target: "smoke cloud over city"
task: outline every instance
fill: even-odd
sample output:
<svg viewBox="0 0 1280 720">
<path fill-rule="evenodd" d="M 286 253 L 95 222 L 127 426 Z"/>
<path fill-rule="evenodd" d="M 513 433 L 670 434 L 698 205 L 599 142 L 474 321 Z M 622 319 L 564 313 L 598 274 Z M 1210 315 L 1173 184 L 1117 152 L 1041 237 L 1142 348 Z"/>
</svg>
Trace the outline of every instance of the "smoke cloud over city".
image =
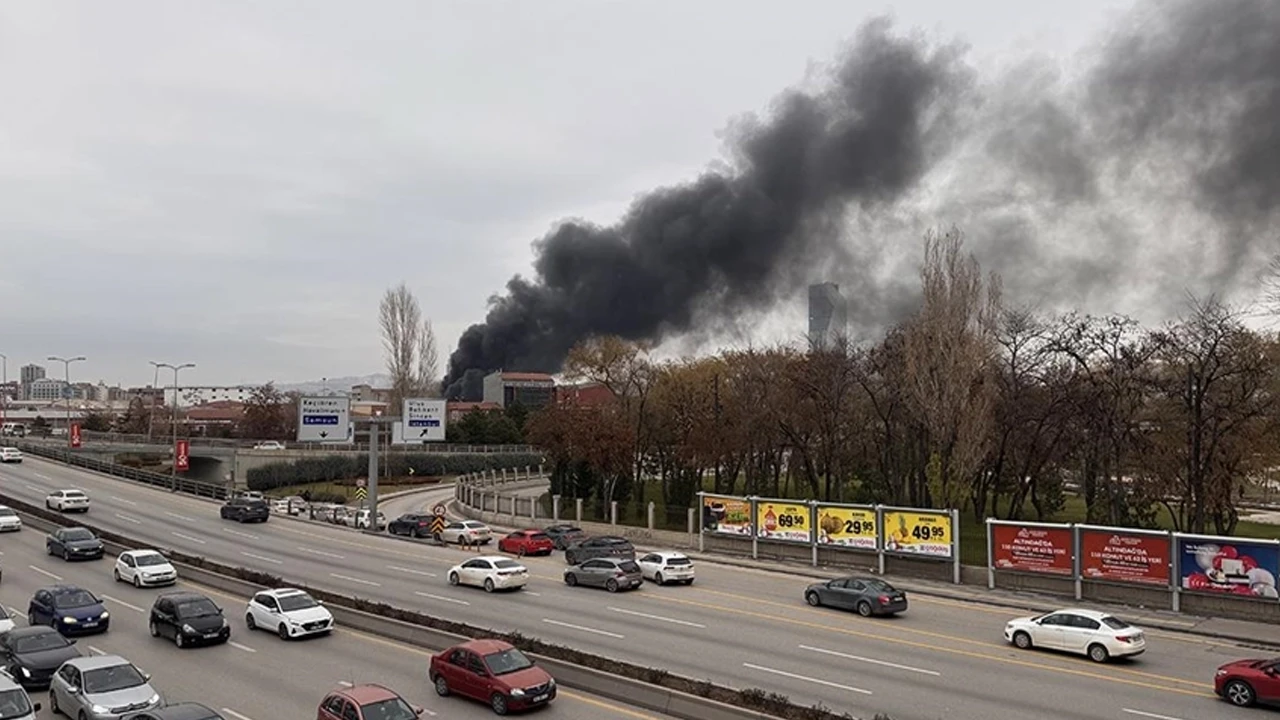
<svg viewBox="0 0 1280 720">
<path fill-rule="evenodd" d="M 576 341 L 605 333 L 650 342 L 723 328 L 771 307 L 811 281 L 835 280 L 850 299 L 850 329 L 856 334 L 877 332 L 912 308 L 921 235 L 930 227 L 957 224 L 983 265 L 1002 274 L 1009 299 L 1058 306 L 1105 306 L 1122 300 L 1172 314 L 1186 291 L 1230 294 L 1250 285 L 1268 256 L 1280 249 L 1276 227 L 1280 185 L 1280 3 L 1264 0 L 1179 1 L 1142 3 L 1096 47 L 1087 71 L 1066 78 L 1053 58 L 1032 58 L 999 78 L 979 78 L 956 44 L 934 44 L 875 19 L 858 31 L 820 89 L 794 90 L 779 96 L 770 114 L 731 125 L 730 156 L 694 181 L 647 192 L 612 226 L 567 220 L 535 244 L 534 276 L 514 278 L 493 298 L 485 321 L 466 330 L 449 360 L 446 395 L 478 397 L 481 375 L 496 369 L 556 372 Z"/>
</svg>

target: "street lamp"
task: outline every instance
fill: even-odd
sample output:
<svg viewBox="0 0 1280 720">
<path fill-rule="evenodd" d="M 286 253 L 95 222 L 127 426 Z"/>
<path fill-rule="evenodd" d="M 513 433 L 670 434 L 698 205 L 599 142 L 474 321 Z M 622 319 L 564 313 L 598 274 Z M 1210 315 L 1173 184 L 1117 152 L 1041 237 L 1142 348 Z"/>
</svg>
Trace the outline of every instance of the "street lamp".
<svg viewBox="0 0 1280 720">
<path fill-rule="evenodd" d="M 148 433 L 147 432 L 148 443 L 152 442 L 155 413 L 155 403 L 154 392 L 158 387 L 158 378 L 160 369 L 164 364 L 153 361 L 148 361 L 155 368 L 155 374 L 148 404 L 149 410 Z"/>
<path fill-rule="evenodd" d="M 157 379 L 159 368 L 173 369 L 174 379 L 173 391 L 174 395 L 172 440 L 172 451 L 174 455 L 171 473 L 174 479 L 174 490 L 177 486 L 177 455 L 178 421 L 177 417 L 179 398 L 178 376 L 179 370 L 197 367 L 192 363 L 186 363 L 179 365 L 164 363 L 154 363 L 157 368 Z"/>
<path fill-rule="evenodd" d="M 2 424 L 7 416 L 8 387 L 7 376 L 7 356 L 0 352 L 0 367 L 2 367 L 3 389 L 0 393 L 0 424 Z"/>
<path fill-rule="evenodd" d="M 72 447 L 71 418 L 71 386 L 69 378 L 69 368 L 72 363 L 86 360 L 85 356 L 78 356 L 70 358 L 65 358 L 54 356 L 50 356 L 46 359 L 53 362 L 62 362 L 64 365 L 64 383 L 65 381 L 64 401 L 66 405 L 66 428 L 68 439 L 68 447 Z"/>
</svg>

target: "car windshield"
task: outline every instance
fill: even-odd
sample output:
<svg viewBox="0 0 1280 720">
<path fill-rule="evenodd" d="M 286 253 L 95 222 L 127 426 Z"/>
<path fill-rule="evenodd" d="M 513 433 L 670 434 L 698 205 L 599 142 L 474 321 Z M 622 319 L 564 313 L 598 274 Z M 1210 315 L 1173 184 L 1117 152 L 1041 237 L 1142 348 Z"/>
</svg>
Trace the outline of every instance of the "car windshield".
<svg viewBox="0 0 1280 720">
<path fill-rule="evenodd" d="M 142 685 L 148 682 L 132 664 L 122 664 L 114 666 L 85 671 L 83 675 L 83 690 L 89 694 L 97 694 L 113 692 Z"/>
<path fill-rule="evenodd" d="M 278 601 L 282 611 L 288 612 L 317 607 L 318 603 L 309 594 L 299 594 L 279 597 Z"/>
<path fill-rule="evenodd" d="M 864 584 L 868 591 L 878 593 L 891 593 L 897 591 L 891 585 L 884 581 L 876 578 L 863 579 Z"/>
<path fill-rule="evenodd" d="M 364 705 L 360 709 L 363 720 L 417 720 L 417 715 L 411 707 L 403 700 L 399 698 L 390 699 Z"/>
<path fill-rule="evenodd" d="M 512 648 L 501 652 L 485 655 L 484 659 L 488 667 L 495 676 L 512 673 L 532 667 L 533 662 L 518 649 Z"/>
<path fill-rule="evenodd" d="M 12 644 L 13 651 L 19 654 L 45 651 L 70 646 L 70 642 L 55 630 L 37 635 L 26 637 L 15 638 Z"/>
<path fill-rule="evenodd" d="M 95 539 L 95 537 L 88 529 L 72 529 L 64 532 L 63 539 L 69 541 L 82 541 Z"/>
<path fill-rule="evenodd" d="M 0 720 L 7 720 L 29 716 L 33 712 L 26 692 L 19 688 L 0 692 Z"/>
<path fill-rule="evenodd" d="M 182 602 L 177 605 L 177 615 L 181 618 L 193 618 L 219 615 L 220 611 L 213 602 L 205 598 Z"/>
<path fill-rule="evenodd" d="M 641 571 L 639 567 L 634 561 L 627 561 L 625 562 L 619 563 L 618 567 L 624 572 L 629 573 L 637 573 Z"/>
<path fill-rule="evenodd" d="M 0 508 L 0 516 L 7 517 L 11 517 L 16 516 L 16 512 L 13 509 L 5 507 L 6 508 Z"/>
<path fill-rule="evenodd" d="M 137 566 L 154 566 L 167 564 L 167 559 L 158 554 L 144 554 L 140 555 L 134 555 Z"/>
<path fill-rule="evenodd" d="M 506 559 L 498 560 L 493 562 L 494 567 L 498 569 L 513 569 L 522 567 L 520 564 L 514 561 Z"/>
<path fill-rule="evenodd" d="M 56 608 L 63 609 L 68 609 L 84 607 L 98 604 L 98 600 L 90 593 L 84 590 L 73 590 L 54 595 L 54 604 Z"/>
<path fill-rule="evenodd" d="M 1112 616 L 1106 616 L 1100 619 L 1106 625 L 1110 628 L 1116 630 L 1121 630 L 1131 628 L 1131 625 L 1124 621 Z"/>
</svg>

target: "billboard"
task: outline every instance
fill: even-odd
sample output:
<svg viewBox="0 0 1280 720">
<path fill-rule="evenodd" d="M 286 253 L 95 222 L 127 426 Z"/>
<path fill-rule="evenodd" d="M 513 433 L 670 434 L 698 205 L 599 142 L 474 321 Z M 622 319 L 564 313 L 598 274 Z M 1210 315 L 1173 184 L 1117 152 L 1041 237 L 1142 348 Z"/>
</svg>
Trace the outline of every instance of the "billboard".
<svg viewBox="0 0 1280 720">
<path fill-rule="evenodd" d="M 177 440 L 175 444 L 175 460 L 174 467 L 176 471 L 181 472 L 188 471 L 190 466 L 189 444 L 189 440 Z"/>
<path fill-rule="evenodd" d="M 1054 527 L 997 523 L 990 523 L 992 557 L 990 562 L 995 569 L 1062 575 L 1072 575 L 1074 571 L 1073 544 L 1073 532 L 1070 527 Z"/>
<path fill-rule="evenodd" d="M 746 498 L 714 495 L 703 495 L 702 526 L 704 531 L 714 533 L 749 536 L 753 533 L 750 501 Z"/>
<path fill-rule="evenodd" d="M 1081 575 L 1083 579 L 1163 585 L 1168 585 L 1170 578 L 1170 538 L 1166 535 L 1127 532 L 1120 529 L 1080 528 Z"/>
<path fill-rule="evenodd" d="M 951 513 L 947 512 L 894 510 L 886 509 L 884 515 L 885 550 L 890 552 L 948 559 L 952 557 L 953 533 Z"/>
<path fill-rule="evenodd" d="M 1198 592 L 1232 594 L 1260 598 L 1280 598 L 1277 588 L 1277 576 L 1280 572 L 1280 545 L 1270 542 L 1242 539 L 1193 536 L 1179 536 L 1177 540 L 1181 575 L 1179 583 L 1183 590 Z"/>
<path fill-rule="evenodd" d="M 826 505 L 818 505 L 816 511 L 817 519 L 818 543 L 822 545 L 869 550 L 875 550 L 878 546 L 878 534 L 876 511 L 872 508 L 860 508 Z"/>
<path fill-rule="evenodd" d="M 69 430 L 69 440 L 71 448 L 78 448 L 82 446 L 82 442 L 81 427 L 79 423 L 71 423 Z"/>
<path fill-rule="evenodd" d="M 761 539 L 806 542 L 812 542 L 811 516 L 811 507 L 806 503 L 795 501 L 761 499 L 756 501 L 756 527 L 757 537 Z"/>
</svg>

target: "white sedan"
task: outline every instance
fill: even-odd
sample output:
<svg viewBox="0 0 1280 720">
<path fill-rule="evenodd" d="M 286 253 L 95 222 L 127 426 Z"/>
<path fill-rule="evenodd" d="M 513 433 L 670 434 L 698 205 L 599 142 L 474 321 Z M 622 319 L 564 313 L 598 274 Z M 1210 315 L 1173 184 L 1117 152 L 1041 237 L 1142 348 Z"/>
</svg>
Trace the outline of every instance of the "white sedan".
<svg viewBox="0 0 1280 720">
<path fill-rule="evenodd" d="M 441 531 L 441 541 L 445 543 L 472 544 L 487 544 L 491 539 L 491 532 L 489 527 L 483 523 L 476 521 L 461 521 L 447 524 Z"/>
<path fill-rule="evenodd" d="M 675 582 L 689 585 L 693 583 L 695 578 L 695 572 L 693 562 L 686 556 L 677 552 L 655 552 L 644 555 L 636 561 L 640 568 L 643 577 L 660 585 Z"/>
<path fill-rule="evenodd" d="M 55 509 L 61 512 L 73 511 L 88 512 L 90 505 L 90 499 L 83 491 L 76 489 L 56 490 L 46 497 L 46 508 L 51 510 Z"/>
<path fill-rule="evenodd" d="M 13 509 L 6 506 L 0 505 L 0 531 L 19 531 L 22 527 L 22 523 L 21 519 Z"/>
<path fill-rule="evenodd" d="M 515 561 L 503 556 L 481 556 L 469 560 L 451 568 L 448 575 L 448 580 L 451 585 L 465 585 L 482 586 L 488 593 L 500 589 L 519 589 L 525 587 L 528 581 L 528 571 L 526 567 Z"/>
<path fill-rule="evenodd" d="M 334 620 L 331 612 L 302 589 L 282 588 L 258 592 L 248 603 L 245 619 L 249 630 L 263 629 L 274 632 L 283 640 L 311 635 L 329 633 L 334 629 Z"/>
<path fill-rule="evenodd" d="M 1004 631 L 1005 639 L 1021 649 L 1041 648 L 1086 655 L 1096 662 L 1103 663 L 1114 657 L 1137 656 L 1145 651 L 1145 635 L 1143 631 L 1109 614 L 1085 609 L 1064 609 L 1043 615 L 1016 619 L 1008 622 Z"/>
<path fill-rule="evenodd" d="M 0 448 L 0 462 L 7 463 L 23 463 L 23 454 L 18 448 L 10 447 Z"/>
<path fill-rule="evenodd" d="M 178 574 L 176 569 L 165 556 L 155 550 L 133 550 L 121 553 L 118 557 L 113 570 L 113 577 L 116 582 L 130 582 L 137 588 L 170 585 L 177 583 Z"/>
</svg>

